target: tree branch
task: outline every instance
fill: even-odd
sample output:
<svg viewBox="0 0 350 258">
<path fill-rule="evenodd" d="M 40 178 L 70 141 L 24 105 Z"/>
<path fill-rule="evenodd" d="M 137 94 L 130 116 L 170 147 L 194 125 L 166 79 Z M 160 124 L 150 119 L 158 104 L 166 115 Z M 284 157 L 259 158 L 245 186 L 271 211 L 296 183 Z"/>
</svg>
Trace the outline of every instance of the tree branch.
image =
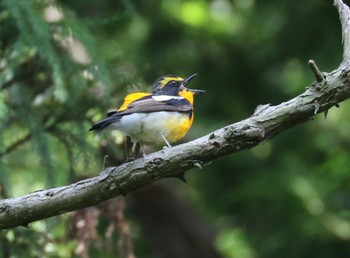
<svg viewBox="0 0 350 258">
<path fill-rule="evenodd" d="M 151 184 L 163 178 L 172 177 L 182 178 L 185 172 L 195 167 L 201 167 L 220 157 L 253 147 L 294 126 L 309 120 L 318 113 L 325 112 L 342 101 L 350 97 L 350 64 L 343 62 L 340 67 L 329 73 L 321 73 L 315 64 L 311 62 L 310 66 L 318 80 L 308 87 L 306 91 L 293 99 L 275 106 L 267 105 L 258 106 L 254 114 L 249 118 L 222 128 L 196 140 L 170 148 L 151 154 L 146 157 L 114 167 L 107 168 L 98 176 L 66 186 L 35 192 L 21 197 L 2 200 L 0 204 L 0 229 L 9 228 L 22 225 L 26 226 L 31 222 L 93 205 L 122 194 L 124 195 L 134 190 Z M 349 31 L 349 12 L 344 12 L 344 4 L 339 0 L 334 1 L 340 13 L 343 26 L 343 35 L 349 35 L 344 30 Z M 344 52 L 350 52 L 349 47 L 344 47 Z M 350 53 L 343 55 L 347 59 Z M 350 42 L 347 38 L 343 44 Z"/>
<path fill-rule="evenodd" d="M 344 4 L 342 0 L 334 0 L 334 4 L 336 7 L 338 11 L 340 18 L 342 29 L 343 52 L 343 62 L 349 61 L 350 59 L 350 11 L 349 7 L 345 4 Z"/>
</svg>

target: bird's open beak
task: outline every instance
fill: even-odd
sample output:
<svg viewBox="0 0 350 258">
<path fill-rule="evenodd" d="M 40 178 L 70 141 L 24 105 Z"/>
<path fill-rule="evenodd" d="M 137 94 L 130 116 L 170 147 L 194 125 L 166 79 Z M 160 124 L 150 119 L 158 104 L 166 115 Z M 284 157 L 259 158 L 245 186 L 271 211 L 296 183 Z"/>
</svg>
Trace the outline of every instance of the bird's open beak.
<svg viewBox="0 0 350 258">
<path fill-rule="evenodd" d="M 185 86 L 196 76 L 198 75 L 196 73 L 192 75 L 187 78 L 183 81 L 183 86 Z"/>
<path fill-rule="evenodd" d="M 195 73 L 184 80 L 182 86 L 185 90 L 186 88 L 187 90 L 196 94 L 200 93 L 204 93 L 205 91 L 206 90 L 193 89 L 189 89 L 186 87 L 189 82 L 196 76 L 198 75 Z"/>
</svg>

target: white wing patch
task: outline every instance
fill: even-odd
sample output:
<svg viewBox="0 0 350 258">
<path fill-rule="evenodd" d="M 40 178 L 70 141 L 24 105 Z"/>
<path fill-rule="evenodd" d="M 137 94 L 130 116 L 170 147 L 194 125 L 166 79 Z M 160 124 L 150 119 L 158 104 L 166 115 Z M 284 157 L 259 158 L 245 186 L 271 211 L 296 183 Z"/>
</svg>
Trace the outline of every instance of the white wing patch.
<svg viewBox="0 0 350 258">
<path fill-rule="evenodd" d="M 152 96 L 153 99 L 157 101 L 167 101 L 173 99 L 178 99 L 180 100 L 185 98 L 180 96 L 176 96 L 160 95 L 155 95 L 157 96 Z"/>
</svg>

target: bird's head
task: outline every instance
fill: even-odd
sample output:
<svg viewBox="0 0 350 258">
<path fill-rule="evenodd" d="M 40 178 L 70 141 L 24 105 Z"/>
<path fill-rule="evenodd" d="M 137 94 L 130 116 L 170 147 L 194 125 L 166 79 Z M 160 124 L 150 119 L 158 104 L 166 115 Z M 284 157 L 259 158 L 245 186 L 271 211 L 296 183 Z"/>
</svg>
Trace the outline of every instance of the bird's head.
<svg viewBox="0 0 350 258">
<path fill-rule="evenodd" d="M 189 78 L 184 79 L 181 77 L 174 75 L 167 75 L 160 77 L 158 80 L 157 79 L 153 85 L 153 90 L 151 94 L 156 95 L 181 96 L 184 97 L 192 103 L 193 103 L 193 95 L 196 94 L 201 93 L 206 91 L 202 90 L 192 89 L 187 88 L 188 83 L 198 74 L 194 74 L 188 77 Z"/>
</svg>

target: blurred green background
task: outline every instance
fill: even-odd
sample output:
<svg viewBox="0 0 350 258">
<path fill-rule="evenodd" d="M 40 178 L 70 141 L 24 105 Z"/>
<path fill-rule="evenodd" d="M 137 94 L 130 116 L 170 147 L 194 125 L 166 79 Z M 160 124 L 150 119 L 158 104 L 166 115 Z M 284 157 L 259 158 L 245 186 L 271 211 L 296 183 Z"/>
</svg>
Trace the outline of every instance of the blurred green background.
<svg viewBox="0 0 350 258">
<path fill-rule="evenodd" d="M 259 104 L 278 104 L 300 94 L 315 80 L 307 65 L 308 59 L 314 59 L 322 71 L 332 71 L 342 60 L 341 31 L 337 12 L 331 0 L 286 0 L 282 1 L 232 0 L 164 0 L 160 1 L 64 0 L 0 0 L 0 185 L 2 198 L 20 196 L 39 189 L 69 184 L 80 179 L 97 175 L 104 167 L 103 157 L 108 154 L 107 165 L 117 165 L 124 160 L 122 135 L 115 133 L 89 134 L 88 130 L 92 123 L 103 117 L 107 111 L 120 105 L 125 94 L 137 91 L 149 91 L 153 82 L 162 75 L 170 73 L 185 77 L 198 72 L 190 87 L 206 90 L 206 94 L 198 96 L 195 103 L 196 115 L 194 125 L 183 141 L 189 141 L 221 127 L 248 117 Z M 88 209 L 33 223 L 28 227 L 1 231 L 0 236 L 0 254 L 4 257 L 133 257 L 122 252 L 130 236 L 136 257 L 201 257 L 247 258 L 266 257 L 350 257 L 350 158 L 350 121 L 348 117 L 350 102 L 343 102 L 338 109 L 331 109 L 326 120 L 321 115 L 304 125 L 298 126 L 259 146 L 216 161 L 200 170 L 195 169 L 187 174 L 188 185 L 174 179 L 164 180 L 152 186 Z"/>
</svg>

